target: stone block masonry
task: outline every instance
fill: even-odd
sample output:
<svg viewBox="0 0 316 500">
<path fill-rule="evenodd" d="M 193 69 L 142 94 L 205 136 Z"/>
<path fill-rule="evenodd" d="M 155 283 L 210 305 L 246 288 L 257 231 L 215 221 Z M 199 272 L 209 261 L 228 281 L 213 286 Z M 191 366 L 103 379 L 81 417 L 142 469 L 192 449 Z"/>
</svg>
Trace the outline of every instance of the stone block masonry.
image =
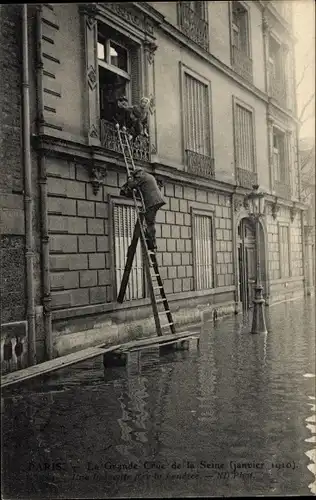
<svg viewBox="0 0 316 500">
<path fill-rule="evenodd" d="M 97 195 L 92 196 L 90 180 L 84 167 L 57 159 L 50 162 L 48 182 L 49 204 L 49 222 L 51 281 L 54 308 L 67 308 L 79 305 L 94 305 L 112 301 L 113 285 L 113 275 L 109 268 L 113 259 L 114 242 L 110 240 L 109 229 L 112 223 L 109 219 L 108 195 L 118 197 L 121 175 L 108 168 L 104 183 Z M 230 196 L 168 182 L 162 188 L 167 204 L 157 213 L 157 239 L 158 249 L 157 258 L 162 270 L 166 292 L 170 294 L 177 293 L 194 292 L 195 267 L 193 257 L 193 244 L 192 213 L 196 210 L 201 210 L 212 216 L 215 238 L 213 244 L 216 266 L 215 272 L 216 276 L 215 287 L 228 286 L 233 285 L 231 205 Z M 117 290 L 121 283 L 116 283 Z"/>
<path fill-rule="evenodd" d="M 97 195 L 92 194 L 90 180 L 85 167 L 57 159 L 50 159 L 48 167 L 48 211 L 50 250 L 50 275 L 52 295 L 52 307 L 55 309 L 102 303 L 110 301 L 112 284 L 109 269 L 110 258 L 109 251 L 110 247 L 108 233 L 108 209 L 107 198 L 103 191 L 107 189 L 107 184 L 102 187 Z M 118 190 L 117 174 L 106 177 L 112 190 L 115 184 L 114 180 L 116 177 L 116 186 Z"/>
</svg>

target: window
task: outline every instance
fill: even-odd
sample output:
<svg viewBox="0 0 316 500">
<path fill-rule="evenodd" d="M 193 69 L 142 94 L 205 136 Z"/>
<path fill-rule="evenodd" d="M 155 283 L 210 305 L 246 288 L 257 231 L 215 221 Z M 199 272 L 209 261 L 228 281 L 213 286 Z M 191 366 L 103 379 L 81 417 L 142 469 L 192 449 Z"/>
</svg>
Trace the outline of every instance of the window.
<svg viewBox="0 0 316 500">
<path fill-rule="evenodd" d="M 184 98 L 184 117 L 185 139 L 185 149 L 187 166 L 189 171 L 196 174 L 211 177 L 214 173 L 211 158 L 210 124 L 209 109 L 209 86 L 197 79 L 185 71 L 184 74 L 184 86 L 183 90 Z"/>
<path fill-rule="evenodd" d="M 285 134 L 279 130 L 273 127 L 273 161 L 274 177 L 275 181 L 286 182 L 286 172 L 285 151 Z"/>
<path fill-rule="evenodd" d="M 234 1 L 232 3 L 232 43 L 233 47 L 242 52 L 248 56 L 250 55 L 249 38 L 248 17 L 248 13 L 245 7 L 242 6 L 240 2 Z"/>
<path fill-rule="evenodd" d="M 287 226 L 279 226 L 279 237 L 280 259 L 280 267 L 281 277 L 289 277 L 290 275 L 290 266 L 289 243 L 289 227 Z"/>
<path fill-rule="evenodd" d="M 269 56 L 270 74 L 272 78 L 277 78 L 275 79 L 281 80 L 282 73 L 281 54 L 281 45 L 276 41 L 274 37 L 270 36 L 269 41 Z"/>
<path fill-rule="evenodd" d="M 114 240 L 115 260 L 116 284 L 117 294 L 119 291 L 125 267 L 127 255 L 127 251 L 132 239 L 134 229 L 137 219 L 135 209 L 132 205 L 114 204 Z M 145 297 L 145 288 L 144 271 L 141 245 L 139 240 L 134 257 L 133 263 L 126 291 L 125 300 L 139 299 Z"/>
<path fill-rule="evenodd" d="M 235 112 L 235 124 L 236 146 L 236 166 L 238 168 L 252 172 L 255 170 L 254 136 L 253 131 L 253 112 L 236 103 Z"/>
<path fill-rule="evenodd" d="M 186 3 L 188 3 L 192 11 L 201 19 L 205 20 L 206 16 L 205 7 L 205 2 L 203 1 L 190 1 Z"/>
<path fill-rule="evenodd" d="M 178 1 L 178 24 L 180 28 L 185 35 L 203 48 L 208 52 L 209 46 L 208 37 L 207 6 L 208 2 L 200 1 Z"/>
<path fill-rule="evenodd" d="M 269 91 L 271 96 L 280 102 L 286 105 L 287 93 L 287 84 L 285 76 L 285 72 L 286 58 L 284 51 L 284 47 L 271 35 L 269 38 Z"/>
<path fill-rule="evenodd" d="M 212 215 L 208 215 L 193 213 L 194 258 L 194 265 L 195 287 L 196 290 L 206 290 L 214 287 L 214 267 L 213 258 L 214 260 L 213 249 L 214 234 L 213 227 L 213 220 Z"/>
<path fill-rule="evenodd" d="M 99 23 L 98 28 L 97 55 L 98 59 L 99 75 L 100 109 L 100 118 L 108 122 L 112 122 L 114 118 L 116 109 L 116 102 L 119 97 L 126 96 L 130 104 L 134 104 L 139 98 L 140 75 L 138 51 L 136 47 L 122 35 L 109 27 Z"/>
</svg>

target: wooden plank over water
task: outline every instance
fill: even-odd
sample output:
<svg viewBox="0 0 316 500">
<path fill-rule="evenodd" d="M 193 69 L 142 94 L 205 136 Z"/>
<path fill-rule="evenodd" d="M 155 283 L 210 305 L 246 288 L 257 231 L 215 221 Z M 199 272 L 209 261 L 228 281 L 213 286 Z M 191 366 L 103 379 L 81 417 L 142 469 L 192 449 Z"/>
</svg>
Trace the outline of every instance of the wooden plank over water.
<svg viewBox="0 0 316 500">
<path fill-rule="evenodd" d="M 1 377 L 1 388 L 7 387 L 14 384 L 26 381 L 27 380 L 60 369 L 103 354 L 116 349 L 121 345 L 117 345 L 106 348 L 100 345 L 100 346 L 93 347 L 82 350 L 48 361 L 14 372 L 10 373 Z"/>
<path fill-rule="evenodd" d="M 140 348 L 143 346 L 153 345 L 157 344 L 162 344 L 169 341 L 177 341 L 192 336 L 199 336 L 199 331 L 196 332 L 192 331 L 187 331 L 185 332 L 180 332 L 175 334 L 171 334 L 158 337 L 152 337 L 128 342 L 120 346 L 116 351 L 122 352 L 136 348 Z"/>
<path fill-rule="evenodd" d="M 82 350 L 48 361 L 2 376 L 1 381 L 1 388 L 4 388 L 57 370 L 80 362 L 89 359 L 96 357 L 100 355 L 112 352 L 125 352 L 135 348 L 139 348 L 151 345 L 156 345 L 163 344 L 169 341 L 175 342 L 188 337 L 199 335 L 199 332 L 188 331 L 157 337 L 150 337 L 112 346 L 107 346 L 103 344 Z"/>
</svg>

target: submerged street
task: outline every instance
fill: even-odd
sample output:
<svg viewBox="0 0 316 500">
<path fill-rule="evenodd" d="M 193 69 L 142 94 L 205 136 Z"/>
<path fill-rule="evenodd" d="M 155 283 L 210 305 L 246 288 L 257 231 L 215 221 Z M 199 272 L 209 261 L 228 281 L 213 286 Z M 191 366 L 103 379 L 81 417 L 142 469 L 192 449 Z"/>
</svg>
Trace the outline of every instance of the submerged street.
<svg viewBox="0 0 316 500">
<path fill-rule="evenodd" d="M 131 360 L 128 366 L 104 370 L 102 358 L 91 360 L 6 390 L 2 395 L 3 455 L 3 498 L 83 498 L 281 495 L 312 495 L 316 493 L 315 341 L 315 314 L 314 299 L 278 304 L 266 310 L 269 335 L 253 335 L 249 334 L 251 322 L 240 315 L 223 319 L 215 324 L 208 322 L 202 326 L 199 349 L 159 353 L 158 347 L 142 351 L 140 362 Z"/>
</svg>

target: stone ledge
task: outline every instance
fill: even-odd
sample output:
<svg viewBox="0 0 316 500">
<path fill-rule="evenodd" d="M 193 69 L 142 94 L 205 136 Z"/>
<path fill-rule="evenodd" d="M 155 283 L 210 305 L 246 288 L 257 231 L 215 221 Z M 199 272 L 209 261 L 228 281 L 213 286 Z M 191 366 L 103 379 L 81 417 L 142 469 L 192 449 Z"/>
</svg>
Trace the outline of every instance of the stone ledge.
<svg viewBox="0 0 316 500">
<path fill-rule="evenodd" d="M 82 331 L 58 335 L 53 342 L 55 356 L 62 356 L 70 352 L 97 345 L 103 342 L 105 346 L 112 345 L 112 343 L 123 343 L 132 340 L 140 339 L 156 333 L 154 319 L 151 315 L 150 317 L 129 321 L 118 322 L 110 320 L 105 321 L 103 325 L 96 325 L 96 327 Z M 216 315 L 218 319 L 227 315 L 236 313 L 236 305 L 234 301 L 215 304 L 205 304 L 196 306 L 191 309 L 183 308 L 172 313 L 175 324 L 176 330 L 180 328 L 184 325 L 195 325 L 207 320 L 213 318 L 213 311 L 216 310 Z M 162 333 L 167 334 L 167 329 Z M 210 318 L 206 317 L 210 314 Z"/>
</svg>

